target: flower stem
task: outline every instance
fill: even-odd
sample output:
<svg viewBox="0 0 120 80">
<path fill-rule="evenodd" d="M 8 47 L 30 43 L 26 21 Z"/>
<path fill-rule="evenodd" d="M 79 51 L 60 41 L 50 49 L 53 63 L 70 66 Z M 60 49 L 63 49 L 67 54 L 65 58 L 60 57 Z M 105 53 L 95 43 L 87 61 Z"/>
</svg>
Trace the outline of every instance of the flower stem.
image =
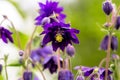
<svg viewBox="0 0 120 80">
<path fill-rule="evenodd" d="M 36 26 L 31 36 L 31 37 L 26 45 L 24 58 L 26 59 L 30 54 L 31 49 L 31 45 L 33 38 L 34 35 L 36 30 L 37 30 L 37 26 Z"/>
<path fill-rule="evenodd" d="M 40 65 L 38 65 L 35 63 L 29 58 L 29 61 L 37 67 L 43 78 L 43 80 L 46 80 L 45 76 L 39 66 Z"/>
<path fill-rule="evenodd" d="M 59 72 L 61 67 L 60 66 L 60 48 L 58 48 L 58 59 L 57 57 L 58 65 L 58 72 Z"/>
<path fill-rule="evenodd" d="M 5 68 L 6 80 L 8 80 L 8 76 L 7 69 L 7 62 L 8 61 L 4 60 L 5 64 Z"/>
<path fill-rule="evenodd" d="M 69 65 L 69 70 L 72 72 L 71 60 L 70 58 L 68 59 Z"/>
<path fill-rule="evenodd" d="M 106 58 L 103 58 L 100 63 L 99 66 L 99 68 L 101 68 L 103 64 L 106 60 Z"/>
<path fill-rule="evenodd" d="M 106 64 L 105 68 L 106 66 L 105 75 L 105 80 L 107 80 L 108 76 L 108 71 L 110 59 L 110 55 L 111 45 L 111 33 L 109 35 L 108 44 L 107 53 L 106 60 Z"/>
</svg>

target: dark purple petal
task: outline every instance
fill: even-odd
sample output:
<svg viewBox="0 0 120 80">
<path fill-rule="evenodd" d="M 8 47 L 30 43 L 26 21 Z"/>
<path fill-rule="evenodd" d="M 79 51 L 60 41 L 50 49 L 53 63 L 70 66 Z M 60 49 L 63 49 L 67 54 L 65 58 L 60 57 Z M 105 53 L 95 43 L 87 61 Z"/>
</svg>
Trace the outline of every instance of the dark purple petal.
<svg viewBox="0 0 120 80">
<path fill-rule="evenodd" d="M 12 36 L 11 36 L 12 35 L 12 32 L 9 31 L 10 31 L 1 26 L 0 26 L 0 38 L 2 38 L 3 41 L 6 43 L 8 43 L 8 40 L 9 40 L 10 42 L 13 42 Z M 8 39 L 8 40 L 7 39 Z"/>
<path fill-rule="evenodd" d="M 82 67 L 82 72 L 83 70 L 84 76 L 88 77 L 86 76 L 88 76 L 93 72 L 94 68 L 84 67 Z"/>
<path fill-rule="evenodd" d="M 51 35 L 49 33 L 45 35 L 43 39 L 42 44 L 43 46 L 47 44 L 47 43 L 51 41 L 51 36 L 50 38 Z"/>
<path fill-rule="evenodd" d="M 5 35 L 6 34 L 2 34 L 1 36 L 2 40 L 6 43 L 8 43 L 7 39 Z"/>
<path fill-rule="evenodd" d="M 112 35 L 111 44 L 111 49 L 113 50 L 117 50 L 118 46 L 118 41 L 117 37 L 113 36 Z"/>
<path fill-rule="evenodd" d="M 61 70 L 58 75 L 58 80 L 74 80 L 74 77 L 71 71 L 67 70 Z"/>
<path fill-rule="evenodd" d="M 71 31 L 77 34 L 79 34 L 80 31 L 76 29 L 72 28 L 74 29 L 71 29 Z"/>
<path fill-rule="evenodd" d="M 105 69 L 103 68 L 101 68 L 99 69 L 100 79 L 104 80 L 105 78 Z M 113 72 L 109 70 L 108 71 L 108 78 L 110 78 L 109 80 L 111 80 L 111 78 L 110 76 Z"/>
<path fill-rule="evenodd" d="M 113 8 L 112 3 L 109 1 L 105 1 L 103 4 L 103 11 L 104 11 L 106 15 L 110 15 L 111 11 L 112 13 Z"/>
<path fill-rule="evenodd" d="M 120 26 L 120 16 L 118 16 L 115 23 L 115 28 L 118 30 Z"/>
<path fill-rule="evenodd" d="M 108 39 L 109 39 L 108 35 L 106 36 L 105 36 L 101 43 L 100 48 L 103 50 L 107 50 L 108 44 Z"/>
<path fill-rule="evenodd" d="M 26 80 L 32 80 L 32 76 L 33 78 L 32 73 L 33 72 L 29 72 L 27 71 L 23 73 L 23 79 Z"/>
<path fill-rule="evenodd" d="M 53 51 L 57 51 L 57 50 L 59 47 L 59 45 L 54 42 L 52 42 Z"/>
<path fill-rule="evenodd" d="M 71 34 L 72 39 L 71 39 L 74 43 L 79 44 L 79 41 L 76 35 L 74 34 L 75 33 Z"/>
<path fill-rule="evenodd" d="M 47 57 L 46 57 L 43 63 L 44 70 L 45 69 L 49 69 L 50 73 L 52 74 L 56 72 L 57 72 L 58 66 L 58 61 L 57 63 L 58 59 L 57 58 L 59 57 L 55 56 L 49 56 Z M 60 58 L 60 64 L 61 62 L 60 66 L 62 67 L 62 62 Z"/>
</svg>

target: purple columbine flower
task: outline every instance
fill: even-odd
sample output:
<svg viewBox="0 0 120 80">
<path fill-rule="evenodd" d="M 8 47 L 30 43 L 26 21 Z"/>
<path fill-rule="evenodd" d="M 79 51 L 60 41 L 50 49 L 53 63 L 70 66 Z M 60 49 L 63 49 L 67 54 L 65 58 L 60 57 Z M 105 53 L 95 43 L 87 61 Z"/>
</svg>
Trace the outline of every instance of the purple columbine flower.
<svg viewBox="0 0 120 80">
<path fill-rule="evenodd" d="M 109 36 L 107 34 L 102 41 L 100 47 L 102 50 L 107 50 L 108 46 L 108 44 Z M 118 46 L 118 42 L 117 37 L 113 36 L 112 35 L 111 42 L 111 49 L 113 50 L 117 50 Z"/>
<path fill-rule="evenodd" d="M 100 80 L 105 80 L 105 68 L 100 68 L 98 72 L 100 75 Z M 108 80 L 113 80 L 112 76 L 111 75 L 113 72 L 110 70 L 108 70 Z"/>
<path fill-rule="evenodd" d="M 25 71 L 23 74 L 23 80 L 32 80 L 33 74 L 32 76 L 32 72 Z"/>
<path fill-rule="evenodd" d="M 120 27 L 120 16 L 118 16 L 115 23 L 115 28 L 118 30 Z"/>
<path fill-rule="evenodd" d="M 36 49 L 31 51 L 31 56 L 30 54 L 31 59 L 35 62 L 41 62 L 42 58 L 48 57 L 47 56 L 52 54 L 53 53 L 52 46 L 44 46 L 44 47 Z"/>
<path fill-rule="evenodd" d="M 74 45 L 73 47 L 70 43 L 66 48 L 66 52 L 70 57 L 74 56 L 75 52 L 75 50 Z"/>
<path fill-rule="evenodd" d="M 12 35 L 12 32 L 10 32 L 9 30 L 6 29 L 4 27 L 0 26 L 0 37 L 3 40 L 3 42 L 8 43 L 8 40 L 13 43 L 13 40 L 11 35 Z M 7 40 L 7 39 L 9 39 Z"/>
<path fill-rule="evenodd" d="M 55 56 L 49 56 L 45 58 L 43 64 L 44 69 L 47 69 L 47 67 L 52 75 L 54 72 L 57 72 L 58 66 L 58 59 L 57 58 L 59 57 Z M 62 59 L 60 59 L 60 64 L 62 68 Z"/>
<path fill-rule="evenodd" d="M 67 70 L 61 70 L 58 75 L 58 80 L 74 80 L 74 77 L 71 71 Z"/>
<path fill-rule="evenodd" d="M 40 8 L 39 13 L 40 15 L 34 20 L 38 21 L 36 23 L 36 25 L 41 25 L 42 24 L 43 25 L 47 23 L 51 23 L 57 20 L 54 19 L 56 19 L 63 22 L 65 17 L 66 17 L 66 15 L 62 13 L 63 9 L 62 7 L 58 7 L 58 2 L 49 1 L 47 0 L 45 4 L 44 4 L 40 2 L 39 4 Z"/>
<path fill-rule="evenodd" d="M 59 47 L 63 52 L 65 48 L 68 44 L 72 44 L 72 42 L 73 42 L 77 44 L 79 43 L 79 41 L 76 35 L 77 34 L 79 33 L 79 30 L 74 29 L 70 28 L 70 25 L 69 24 L 65 24 L 60 22 L 61 23 L 55 22 L 51 24 L 46 24 L 45 27 L 44 31 L 40 34 L 45 34 L 44 38 L 43 39 L 42 44 L 43 46 L 50 42 L 52 42 L 52 46 L 54 51 L 56 51 Z"/>
<path fill-rule="evenodd" d="M 110 1 L 106 1 L 103 3 L 103 7 L 102 7 L 104 12 L 106 15 L 110 15 L 111 11 L 112 13 L 113 8 L 112 3 Z"/>
<path fill-rule="evenodd" d="M 82 70 L 83 72 L 85 77 L 91 76 L 91 79 L 91 80 L 95 80 L 97 78 L 98 79 L 99 78 L 101 80 L 105 80 L 105 68 L 99 68 L 96 74 L 96 71 L 94 74 L 94 69 L 95 71 L 96 67 L 91 67 L 93 68 L 88 67 L 84 67 L 83 65 Z M 108 70 L 108 80 L 113 80 L 111 76 L 112 73 L 114 73 L 110 70 Z M 99 74 L 100 77 L 98 77 Z M 92 74 L 93 75 L 91 75 L 91 74 Z"/>
</svg>

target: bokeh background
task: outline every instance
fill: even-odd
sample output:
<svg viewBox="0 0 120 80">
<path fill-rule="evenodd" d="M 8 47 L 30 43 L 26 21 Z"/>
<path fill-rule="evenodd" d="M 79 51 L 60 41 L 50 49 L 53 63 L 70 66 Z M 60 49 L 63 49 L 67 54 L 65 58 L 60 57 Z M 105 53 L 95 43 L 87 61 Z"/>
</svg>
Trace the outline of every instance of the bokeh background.
<svg viewBox="0 0 120 80">
<path fill-rule="evenodd" d="M 106 57 L 106 55 L 105 51 L 102 51 L 99 49 L 100 43 L 103 38 L 107 33 L 107 32 L 102 31 L 103 24 L 105 23 L 106 19 L 106 17 L 103 11 L 102 10 L 102 3 L 105 1 L 103 0 L 55 0 L 53 1 L 58 1 L 60 2 L 60 6 L 63 6 L 64 8 L 64 13 L 68 15 L 67 16 L 66 22 L 71 23 L 71 26 L 80 30 L 80 34 L 78 35 L 80 42 L 80 44 L 78 45 L 74 45 L 76 50 L 76 54 L 75 55 L 73 59 L 72 57 L 72 67 L 75 68 L 73 67 L 77 65 L 90 66 L 98 66 L 101 60 Z M 39 9 L 38 2 L 43 2 L 43 3 L 47 0 L 0 0 L 0 16 L 3 15 L 7 15 L 9 19 L 11 19 L 15 25 L 17 30 L 25 34 L 27 36 L 25 37 L 23 36 L 21 39 L 24 48 L 24 45 L 28 39 L 27 38 L 25 38 L 30 36 L 35 26 L 34 24 L 35 22 L 34 20 L 37 15 L 38 15 L 37 10 Z M 12 51 L 11 52 L 10 48 L 7 48 L 9 55 L 11 55 L 9 62 L 10 61 L 14 60 L 13 57 L 14 56 L 18 57 L 18 53 L 15 53 L 18 51 L 16 47 L 11 44 L 8 44 L 10 45 L 6 47 L 12 46 L 16 49 Z M 120 31 L 119 31 L 114 34 L 118 36 L 118 40 L 120 41 Z M 120 3 L 120 1 L 118 0 L 113 0 L 114 1 L 112 2 L 117 4 L 117 7 Z M 120 47 L 118 47 L 118 51 L 114 52 L 118 54 L 119 54 L 120 50 Z M 4 48 L 4 43 L 2 43 L 2 46 L 0 43 L 1 48 Z M 1 50 L 5 53 L 5 49 Z M 1 20 L 2 20 L 2 16 L 0 19 Z M 7 23 L 3 24 L 4 25 Z M 39 34 L 38 32 L 37 34 Z M 75 74 L 75 71 L 74 72 Z"/>
</svg>

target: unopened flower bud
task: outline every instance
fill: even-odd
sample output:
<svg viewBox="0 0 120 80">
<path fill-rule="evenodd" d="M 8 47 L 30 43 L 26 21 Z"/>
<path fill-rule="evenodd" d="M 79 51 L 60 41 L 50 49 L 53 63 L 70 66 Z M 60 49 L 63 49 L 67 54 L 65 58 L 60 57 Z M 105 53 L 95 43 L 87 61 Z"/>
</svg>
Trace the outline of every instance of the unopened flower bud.
<svg viewBox="0 0 120 80">
<path fill-rule="evenodd" d="M 66 52 L 70 57 L 74 56 L 75 52 L 75 50 L 74 45 L 73 47 L 70 43 L 66 48 Z"/>
<path fill-rule="evenodd" d="M 24 52 L 25 51 L 21 50 L 19 52 L 19 56 L 23 56 Z"/>
<path fill-rule="evenodd" d="M 32 72 L 25 71 L 23 74 L 23 80 L 32 80 Z"/>
<path fill-rule="evenodd" d="M 72 72 L 68 70 L 61 70 L 58 75 L 58 80 L 74 80 L 74 78 Z"/>
<path fill-rule="evenodd" d="M 119 60 L 120 58 L 117 54 L 112 54 L 112 59 L 115 60 Z"/>
<path fill-rule="evenodd" d="M 120 27 L 120 16 L 118 16 L 115 23 L 115 29 L 117 29 L 117 31 Z"/>
<path fill-rule="evenodd" d="M 116 36 L 112 36 L 111 43 L 111 49 L 113 50 L 117 50 L 118 46 L 118 40 Z"/>
<path fill-rule="evenodd" d="M 111 11 L 112 13 L 113 8 L 112 3 L 109 1 L 105 1 L 103 4 L 103 10 L 106 15 L 110 15 Z"/>
<path fill-rule="evenodd" d="M 110 45 L 111 44 L 110 46 L 112 50 L 117 50 L 118 46 L 118 42 L 117 37 L 113 36 L 112 35 L 111 41 Z M 107 34 L 102 41 L 101 44 L 100 48 L 103 50 L 107 50 L 108 49 L 108 45 L 109 37 Z"/>
</svg>

